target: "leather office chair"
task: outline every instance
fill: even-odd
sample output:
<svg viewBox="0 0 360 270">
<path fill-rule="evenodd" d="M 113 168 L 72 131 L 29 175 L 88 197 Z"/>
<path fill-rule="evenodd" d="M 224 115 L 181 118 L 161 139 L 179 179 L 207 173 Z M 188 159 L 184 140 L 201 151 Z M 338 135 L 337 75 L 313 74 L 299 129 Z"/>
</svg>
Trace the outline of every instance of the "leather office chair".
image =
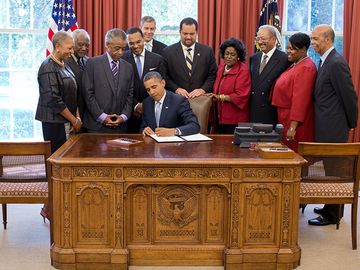
<svg viewBox="0 0 360 270">
<path fill-rule="evenodd" d="M 191 107 L 198 120 L 200 127 L 200 133 L 205 134 L 209 133 L 208 132 L 208 123 L 210 110 L 212 103 L 212 98 L 205 95 L 204 95 L 194 98 L 190 98 L 188 99 Z"/>
<path fill-rule="evenodd" d="M 2 204 L 3 220 L 4 229 L 6 229 L 7 223 L 7 203 L 26 203 L 47 204 L 49 203 L 48 188 L 50 173 L 50 168 L 46 163 L 47 159 L 51 154 L 50 142 L 0 142 L 0 203 Z"/>
<path fill-rule="evenodd" d="M 309 162 L 303 166 L 302 173 L 302 178 L 300 186 L 300 204 L 351 204 L 351 223 L 352 249 L 357 249 L 357 217 L 358 199 L 360 172 L 360 161 L 359 157 L 360 151 L 360 143 L 306 143 L 300 142 L 298 148 L 298 153 L 304 157 Z M 339 222 L 335 225 L 339 228 Z"/>
</svg>

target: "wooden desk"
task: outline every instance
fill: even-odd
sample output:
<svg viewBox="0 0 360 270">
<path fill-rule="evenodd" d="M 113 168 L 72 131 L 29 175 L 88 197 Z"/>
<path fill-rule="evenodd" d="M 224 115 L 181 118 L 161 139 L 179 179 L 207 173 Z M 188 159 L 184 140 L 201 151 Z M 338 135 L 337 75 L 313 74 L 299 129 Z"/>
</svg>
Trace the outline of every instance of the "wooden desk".
<svg viewBox="0 0 360 270">
<path fill-rule="evenodd" d="M 297 243 L 298 235 L 298 220 L 300 169 L 303 159 L 297 155 L 294 159 L 260 159 L 257 153 L 232 144 L 232 136 L 212 136 L 215 141 L 198 143 L 177 143 L 159 144 L 147 137 L 143 144 L 128 149 L 106 145 L 106 140 L 117 136 L 84 134 L 72 138 L 49 159 L 52 166 L 54 243 L 51 249 L 53 264 L 57 269 L 127 269 L 128 265 L 191 266 L 224 266 L 228 269 L 294 269 L 300 264 L 300 249 Z M 140 135 L 122 137 L 142 138 Z"/>
</svg>

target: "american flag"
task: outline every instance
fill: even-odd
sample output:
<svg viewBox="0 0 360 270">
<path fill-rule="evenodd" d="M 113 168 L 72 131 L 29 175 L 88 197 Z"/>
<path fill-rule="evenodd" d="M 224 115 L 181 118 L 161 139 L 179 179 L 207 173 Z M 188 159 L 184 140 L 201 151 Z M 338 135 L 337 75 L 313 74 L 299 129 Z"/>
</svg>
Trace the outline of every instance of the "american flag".
<svg viewBox="0 0 360 270">
<path fill-rule="evenodd" d="M 48 39 L 46 53 L 47 57 L 53 50 L 52 42 L 51 42 L 53 35 L 57 32 L 62 30 L 65 31 L 72 32 L 78 28 L 76 16 L 73 7 L 72 0 L 54 0 L 52 12 L 52 17 L 48 33 Z"/>
<path fill-rule="evenodd" d="M 278 29 L 281 34 L 280 17 L 278 13 L 278 1 L 276 0 L 263 0 L 262 7 L 261 12 L 260 10 L 260 15 L 258 28 L 263 25 L 267 24 L 272 25 Z M 280 48 L 281 46 L 281 40 L 278 40 L 277 47 Z M 255 51 L 259 51 L 259 47 L 256 41 L 255 43 L 256 46 Z"/>
</svg>

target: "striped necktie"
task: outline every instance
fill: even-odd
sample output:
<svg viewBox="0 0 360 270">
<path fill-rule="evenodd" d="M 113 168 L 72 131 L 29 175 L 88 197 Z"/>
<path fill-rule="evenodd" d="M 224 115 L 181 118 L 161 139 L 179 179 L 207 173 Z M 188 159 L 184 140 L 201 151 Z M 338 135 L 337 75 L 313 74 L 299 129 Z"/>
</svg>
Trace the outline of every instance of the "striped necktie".
<svg viewBox="0 0 360 270">
<path fill-rule="evenodd" d="M 186 64 L 188 68 L 189 72 L 190 77 L 191 76 L 193 61 L 193 59 L 190 52 L 192 51 L 192 48 L 187 48 L 186 51 Z"/>
<path fill-rule="evenodd" d="M 111 70 L 114 76 L 116 76 L 118 72 L 118 70 L 117 61 L 112 60 L 111 62 L 112 66 L 111 65 Z"/>
</svg>

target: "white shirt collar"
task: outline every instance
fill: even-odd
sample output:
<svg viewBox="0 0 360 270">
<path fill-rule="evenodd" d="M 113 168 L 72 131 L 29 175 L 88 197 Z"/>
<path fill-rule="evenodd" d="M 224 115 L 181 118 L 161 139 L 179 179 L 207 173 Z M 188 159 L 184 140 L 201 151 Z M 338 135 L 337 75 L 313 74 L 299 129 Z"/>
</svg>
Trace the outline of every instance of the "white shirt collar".
<svg viewBox="0 0 360 270">
<path fill-rule="evenodd" d="M 147 44 L 151 46 L 152 48 L 153 46 L 153 40 L 152 38 L 149 42 L 145 42 L 145 44 Z"/>
<path fill-rule="evenodd" d="M 160 100 L 155 102 L 159 102 L 161 105 L 162 106 L 164 102 L 165 96 L 166 98 L 166 91 L 165 89 L 164 94 Z"/>
<path fill-rule="evenodd" d="M 196 41 L 192 46 L 188 47 L 186 46 L 181 42 L 180 42 L 183 50 L 185 51 L 189 48 L 192 48 L 191 52 L 194 52 L 195 48 Z"/>
<path fill-rule="evenodd" d="M 323 63 L 324 63 L 327 57 L 334 48 L 334 46 L 331 47 L 320 57 L 323 65 Z"/>
<path fill-rule="evenodd" d="M 267 61 L 268 62 L 274 53 L 276 49 L 276 46 L 273 46 L 275 47 L 268 52 L 266 54 L 268 56 Z M 265 53 L 263 51 L 262 58 L 263 60 Z"/>
<path fill-rule="evenodd" d="M 141 57 L 145 57 L 145 46 L 144 48 L 140 55 Z M 136 56 L 133 52 L 132 54 L 134 58 L 135 59 L 137 55 Z"/>
</svg>

